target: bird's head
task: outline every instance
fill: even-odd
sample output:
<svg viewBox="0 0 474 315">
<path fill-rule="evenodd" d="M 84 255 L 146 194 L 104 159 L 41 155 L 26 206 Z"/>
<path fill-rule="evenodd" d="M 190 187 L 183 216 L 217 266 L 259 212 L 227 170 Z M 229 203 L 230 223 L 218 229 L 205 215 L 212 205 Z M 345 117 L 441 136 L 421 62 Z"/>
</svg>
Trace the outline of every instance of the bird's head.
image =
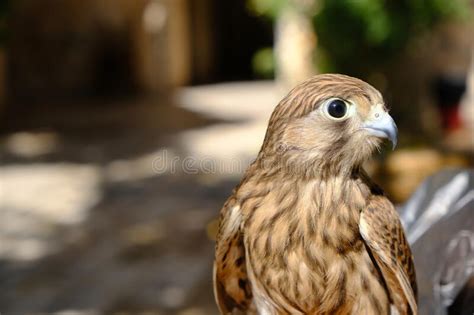
<svg viewBox="0 0 474 315">
<path fill-rule="evenodd" d="M 330 173 L 349 172 L 358 167 L 379 147 L 383 138 L 391 141 L 394 148 L 397 142 L 397 127 L 385 106 L 381 93 L 364 81 L 349 76 L 334 74 L 325 74 L 315 76 L 294 88 L 276 107 L 270 119 L 265 140 L 259 155 L 259 160 L 264 162 L 269 160 L 272 165 L 275 161 L 294 172 L 315 173 Z"/>
</svg>

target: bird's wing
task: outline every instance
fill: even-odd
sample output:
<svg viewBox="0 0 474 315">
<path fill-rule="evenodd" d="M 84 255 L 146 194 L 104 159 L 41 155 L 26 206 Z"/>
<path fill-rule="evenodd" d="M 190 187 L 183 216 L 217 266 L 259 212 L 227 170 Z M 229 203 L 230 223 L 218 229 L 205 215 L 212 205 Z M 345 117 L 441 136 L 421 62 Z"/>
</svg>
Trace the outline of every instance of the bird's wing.
<svg viewBox="0 0 474 315">
<path fill-rule="evenodd" d="M 368 248 L 370 253 L 381 272 L 385 281 L 392 302 L 400 314 L 417 314 L 417 303 L 416 305 L 417 293 L 416 278 L 412 254 L 404 233 L 398 214 L 389 200 L 383 196 L 373 196 L 368 205 L 361 213 L 359 226 L 360 232 Z"/>
<path fill-rule="evenodd" d="M 217 304 L 222 314 L 250 314 L 252 306 L 252 294 L 246 270 L 245 251 L 241 230 L 242 216 L 240 207 L 231 197 L 222 208 L 219 229 L 216 244 L 216 254 L 214 266 L 214 292 Z"/>
</svg>

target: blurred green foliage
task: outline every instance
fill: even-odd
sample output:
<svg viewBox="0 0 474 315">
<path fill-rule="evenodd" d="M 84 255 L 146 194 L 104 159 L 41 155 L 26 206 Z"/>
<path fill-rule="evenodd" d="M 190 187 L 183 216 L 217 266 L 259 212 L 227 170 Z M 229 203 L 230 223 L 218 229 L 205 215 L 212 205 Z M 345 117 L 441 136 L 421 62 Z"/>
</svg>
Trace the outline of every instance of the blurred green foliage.
<svg viewBox="0 0 474 315">
<path fill-rule="evenodd" d="M 449 19 L 466 17 L 470 14 L 468 0 L 318 0 L 312 1 L 304 0 L 249 0 L 248 7 L 253 13 L 274 21 L 284 9 L 290 7 L 297 10 L 303 10 L 313 22 L 314 27 L 318 40 L 318 68 L 324 72 L 342 72 L 355 75 L 361 75 L 368 69 L 372 69 L 382 65 L 403 50 L 411 38 L 431 28 L 438 23 Z M 307 5 L 313 1 L 313 6 Z"/>
<path fill-rule="evenodd" d="M 262 48 L 255 53 L 252 60 L 252 67 L 256 74 L 266 79 L 270 79 L 273 77 L 274 73 L 275 62 L 272 48 Z"/>
</svg>

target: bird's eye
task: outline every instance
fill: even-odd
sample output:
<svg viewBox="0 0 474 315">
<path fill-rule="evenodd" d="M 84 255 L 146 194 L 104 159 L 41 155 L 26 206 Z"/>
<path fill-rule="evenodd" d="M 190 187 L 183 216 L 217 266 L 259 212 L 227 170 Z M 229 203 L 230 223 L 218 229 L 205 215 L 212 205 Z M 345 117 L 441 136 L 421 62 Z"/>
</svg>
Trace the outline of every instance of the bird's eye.
<svg viewBox="0 0 474 315">
<path fill-rule="evenodd" d="M 342 100 L 338 99 L 334 99 L 329 102 L 327 106 L 327 112 L 331 117 L 336 118 L 341 118 L 345 116 L 347 112 L 347 104 Z"/>
</svg>

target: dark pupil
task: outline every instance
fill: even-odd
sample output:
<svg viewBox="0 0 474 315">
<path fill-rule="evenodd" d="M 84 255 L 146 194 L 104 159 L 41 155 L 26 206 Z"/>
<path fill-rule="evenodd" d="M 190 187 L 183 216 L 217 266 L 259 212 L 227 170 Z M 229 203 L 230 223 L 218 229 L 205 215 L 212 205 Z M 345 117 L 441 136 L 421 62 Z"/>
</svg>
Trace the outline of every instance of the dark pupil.
<svg viewBox="0 0 474 315">
<path fill-rule="evenodd" d="M 328 106 L 328 112 L 332 117 L 339 118 L 343 117 L 346 113 L 347 110 L 346 105 L 342 100 L 333 100 Z"/>
</svg>

